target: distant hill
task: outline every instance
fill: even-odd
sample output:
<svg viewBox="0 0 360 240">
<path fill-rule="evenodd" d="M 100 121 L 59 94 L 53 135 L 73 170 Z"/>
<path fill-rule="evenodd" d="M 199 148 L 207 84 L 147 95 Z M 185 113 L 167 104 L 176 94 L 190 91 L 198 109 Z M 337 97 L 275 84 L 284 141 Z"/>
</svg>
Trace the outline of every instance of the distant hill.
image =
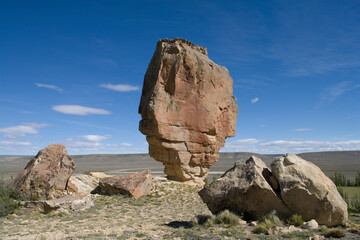
<svg viewBox="0 0 360 240">
<path fill-rule="evenodd" d="M 92 154 L 88 155 L 74 155 L 72 156 L 77 165 L 76 172 L 97 171 L 101 171 L 116 174 L 121 174 L 129 172 L 138 171 L 145 169 L 151 169 L 154 175 L 158 175 L 163 173 L 163 168 L 162 164 L 154 160 L 147 154 Z M 334 172 L 341 172 L 352 178 L 357 171 L 360 171 L 360 151 L 333 151 L 329 152 L 322 152 L 302 153 L 298 155 L 306 160 L 310 161 L 319 166 L 322 170 L 328 174 L 332 174 Z M 260 158 L 269 166 L 273 158 L 282 155 L 280 154 L 271 155 L 243 152 L 222 152 L 220 155 L 219 161 L 214 164 L 211 169 L 211 173 L 220 174 L 233 166 L 236 160 L 245 159 L 253 155 L 254 155 Z M 0 155 L 0 175 L 16 175 L 19 171 L 25 167 L 27 163 L 33 156 L 18 156 Z"/>
</svg>

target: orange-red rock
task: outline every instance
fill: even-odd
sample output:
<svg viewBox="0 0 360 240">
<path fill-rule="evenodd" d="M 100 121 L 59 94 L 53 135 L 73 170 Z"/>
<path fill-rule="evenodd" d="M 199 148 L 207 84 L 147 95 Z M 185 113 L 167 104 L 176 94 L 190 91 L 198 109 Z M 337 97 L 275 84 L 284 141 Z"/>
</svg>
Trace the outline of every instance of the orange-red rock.
<svg viewBox="0 0 360 240">
<path fill-rule="evenodd" d="M 165 167 L 164 171 L 170 179 L 182 181 L 192 181 L 196 183 L 202 183 L 213 163 L 217 161 L 220 148 L 224 146 L 225 138 L 235 136 L 235 127 L 238 110 L 232 87 L 233 81 L 227 69 L 216 64 L 208 58 L 206 48 L 195 45 L 183 39 L 163 39 L 158 42 L 154 55 L 148 67 L 144 81 L 139 109 L 142 119 L 139 125 L 139 129 L 147 138 L 149 145 L 149 153 L 154 159 L 163 163 Z"/>
<path fill-rule="evenodd" d="M 75 162 L 68 155 L 64 145 L 58 144 L 51 144 L 37 154 L 17 176 L 13 183 L 16 188 L 22 193 L 22 195 L 34 198 L 45 199 L 52 199 L 61 197 L 66 189 L 68 181 L 75 168 Z"/>
<path fill-rule="evenodd" d="M 122 176 L 116 176 L 108 177 L 100 179 L 99 185 L 100 193 L 109 195 L 124 194 L 130 195 L 136 198 L 146 195 L 151 192 L 152 184 L 152 176 L 150 170 L 145 170 L 141 172 L 130 173 Z"/>
</svg>

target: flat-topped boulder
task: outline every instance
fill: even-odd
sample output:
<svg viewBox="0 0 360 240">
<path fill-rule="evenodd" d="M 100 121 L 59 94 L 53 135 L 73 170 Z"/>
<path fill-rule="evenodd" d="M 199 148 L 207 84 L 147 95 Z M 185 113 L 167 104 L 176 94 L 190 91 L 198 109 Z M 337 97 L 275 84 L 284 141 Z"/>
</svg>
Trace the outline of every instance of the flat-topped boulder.
<svg viewBox="0 0 360 240">
<path fill-rule="evenodd" d="M 142 119 L 139 124 L 139 129 L 147 138 L 150 156 L 156 160 L 162 162 L 165 167 L 164 171 L 168 178 L 174 180 L 191 182 L 202 184 L 208 173 L 210 167 L 218 160 L 220 148 L 224 146 L 225 138 L 235 136 L 235 127 L 238 110 L 233 92 L 233 81 L 227 69 L 214 63 L 208 57 L 206 48 L 193 44 L 183 39 L 175 38 L 171 40 L 165 39 L 158 41 L 156 49 L 145 75 L 139 109 Z"/>
<path fill-rule="evenodd" d="M 45 148 L 39 151 L 39 152 L 35 157 L 31 159 L 25 168 L 18 175 L 14 180 L 13 184 L 20 192 L 23 197 L 28 198 L 30 197 L 34 199 L 52 199 L 61 197 L 66 189 L 68 181 L 75 168 L 75 163 L 72 158 L 68 155 L 64 145 L 58 144 L 51 144 Z"/>
<path fill-rule="evenodd" d="M 150 170 L 145 170 L 141 172 L 131 173 L 121 176 L 117 176 L 102 178 L 99 183 L 99 189 L 101 194 L 112 195 L 116 195 L 121 194 L 130 195 L 136 198 L 146 195 L 151 192 L 152 184 L 152 176 Z"/>
</svg>

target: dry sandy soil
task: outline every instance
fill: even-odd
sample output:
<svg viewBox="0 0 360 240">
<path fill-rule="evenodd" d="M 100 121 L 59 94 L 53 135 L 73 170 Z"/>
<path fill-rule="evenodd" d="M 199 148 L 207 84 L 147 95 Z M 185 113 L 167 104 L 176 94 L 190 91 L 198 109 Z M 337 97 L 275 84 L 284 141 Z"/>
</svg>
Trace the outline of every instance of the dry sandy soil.
<svg viewBox="0 0 360 240">
<path fill-rule="evenodd" d="M 52 213 L 45 215 L 29 209 L 22 209 L 7 217 L 0 218 L 0 239 L 21 239 L 25 240 L 54 239 L 150 239 L 187 239 L 307 239 L 315 235 L 323 235 L 329 230 L 323 227 L 313 231 L 302 230 L 304 231 L 273 236 L 262 234 L 252 234 L 254 228 L 243 222 L 234 226 L 220 225 L 207 226 L 190 224 L 197 215 L 211 215 L 210 211 L 201 200 L 197 193 L 201 188 L 167 181 L 160 178 L 156 178 L 150 195 L 136 199 L 125 196 L 112 196 L 92 195 L 96 207 L 81 212 L 68 214 L 60 213 Z M 352 224 L 346 231 L 346 239 L 359 239 L 360 215 L 351 215 Z"/>
</svg>

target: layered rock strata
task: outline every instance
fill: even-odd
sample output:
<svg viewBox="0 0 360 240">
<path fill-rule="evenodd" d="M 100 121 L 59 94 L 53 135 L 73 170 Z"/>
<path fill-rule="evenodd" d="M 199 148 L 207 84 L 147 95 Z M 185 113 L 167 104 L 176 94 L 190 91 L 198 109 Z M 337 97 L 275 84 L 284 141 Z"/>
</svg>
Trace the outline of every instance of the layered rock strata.
<svg viewBox="0 0 360 240">
<path fill-rule="evenodd" d="M 139 124 L 139 129 L 147 138 L 150 156 L 156 160 L 162 162 L 165 167 L 164 171 L 170 180 L 188 181 L 202 184 L 212 164 L 218 160 L 220 148 L 224 146 L 225 138 L 235 136 L 235 127 L 238 110 L 232 87 L 233 81 L 227 69 L 214 63 L 208 57 L 206 48 L 195 45 L 183 39 L 176 39 L 171 40 L 165 39 L 159 41 L 145 75 L 139 109 L 142 119 Z"/>
</svg>

